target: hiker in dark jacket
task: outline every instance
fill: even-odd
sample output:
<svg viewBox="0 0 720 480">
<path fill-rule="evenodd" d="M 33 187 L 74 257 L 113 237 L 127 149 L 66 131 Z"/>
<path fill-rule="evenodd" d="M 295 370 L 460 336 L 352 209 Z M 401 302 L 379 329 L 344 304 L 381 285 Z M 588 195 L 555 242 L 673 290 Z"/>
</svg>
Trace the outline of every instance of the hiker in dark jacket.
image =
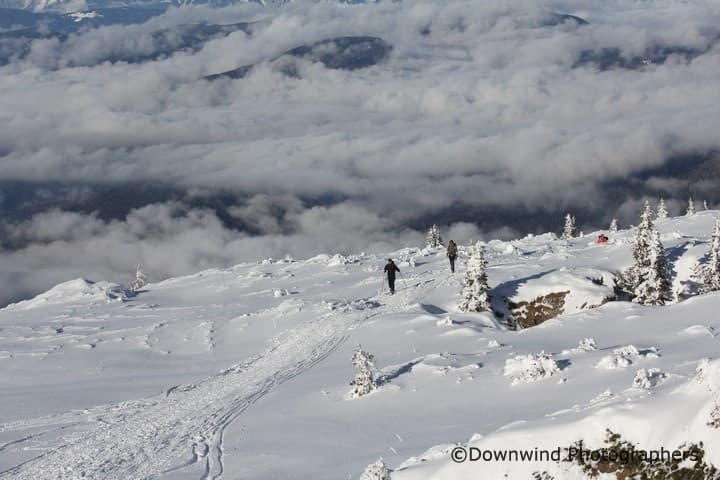
<svg viewBox="0 0 720 480">
<path fill-rule="evenodd" d="M 392 259 L 388 259 L 388 263 L 385 265 L 384 270 L 387 274 L 387 278 L 391 294 L 395 294 L 395 273 L 400 271 Z"/>
<path fill-rule="evenodd" d="M 455 272 L 455 261 L 457 257 L 457 247 L 456 243 L 451 239 L 448 244 L 447 251 L 447 257 L 449 258 L 451 270 L 451 274 Z"/>
</svg>

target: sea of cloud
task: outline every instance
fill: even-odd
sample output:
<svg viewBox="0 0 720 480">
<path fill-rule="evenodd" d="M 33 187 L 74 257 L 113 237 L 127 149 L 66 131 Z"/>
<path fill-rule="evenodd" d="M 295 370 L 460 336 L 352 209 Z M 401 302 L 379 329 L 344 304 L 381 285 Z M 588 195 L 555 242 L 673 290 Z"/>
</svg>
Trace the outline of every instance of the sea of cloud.
<svg viewBox="0 0 720 480">
<path fill-rule="evenodd" d="M 213 212 L 170 203 L 150 204 L 116 220 L 50 208 L 23 221 L 3 222 L 4 249 L 0 251 L 0 303 L 23 297 L 74 275 L 124 281 L 140 261 L 155 279 L 262 257 L 386 249 L 422 242 L 423 233 L 411 228 L 421 218 L 432 218 L 460 241 L 514 233 L 509 230 L 488 232 L 471 217 L 458 225 L 441 217 L 449 209 L 498 209 L 546 212 L 597 208 L 605 185 L 666 164 L 669 158 L 717 151 L 720 141 L 715 126 L 720 123 L 720 47 L 720 5 L 708 1 L 566 0 L 543 1 L 407 0 L 361 5 L 299 1 L 279 9 L 246 4 L 220 9 L 192 6 L 173 9 L 143 25 L 108 26 L 60 38 L 35 39 L 29 51 L 0 68 L 0 180 L 78 185 L 140 184 L 235 192 L 249 199 L 231 209 L 231 214 L 252 227 L 252 234 L 230 228 Z M 298 77 L 289 77 L 268 61 L 294 47 L 344 35 L 375 35 L 394 46 L 389 58 L 376 67 L 352 71 L 333 70 L 298 59 Z M 131 63 L 111 59 L 154 52 L 155 31 L 203 21 L 213 23 L 254 22 L 252 34 L 240 31 L 208 41 L 197 51 L 179 52 L 159 60 Z M 590 64 L 576 65 L 582 51 L 617 48 L 629 59 L 657 46 L 681 47 L 702 53 L 691 59 L 675 56 L 639 69 L 600 69 Z M 257 65 L 244 79 L 205 81 L 204 76 L 251 64 Z M 671 197 L 682 187 L 670 181 L 650 178 L 644 181 Z M 569 20 L 552 26 L 555 12 L 584 17 L 588 26 Z M 636 216 L 637 197 L 616 210 L 623 218 Z"/>
</svg>

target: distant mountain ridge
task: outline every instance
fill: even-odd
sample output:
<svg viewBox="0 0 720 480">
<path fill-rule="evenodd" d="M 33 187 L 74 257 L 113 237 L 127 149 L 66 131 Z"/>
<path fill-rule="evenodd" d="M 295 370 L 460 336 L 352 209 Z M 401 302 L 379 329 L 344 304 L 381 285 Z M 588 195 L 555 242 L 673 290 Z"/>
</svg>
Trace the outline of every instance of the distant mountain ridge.
<svg viewBox="0 0 720 480">
<path fill-rule="evenodd" d="M 0 0 L 0 9 L 8 9 L 27 10 L 37 12 L 53 12 L 68 13 L 78 11 L 112 7 L 116 8 L 129 7 L 145 8 L 153 6 L 209 5 L 219 7 L 245 3 L 258 3 L 265 6 L 283 6 L 296 0 L 154 0 L 132 1 L 55 0 Z M 365 3 L 376 3 L 378 0 L 336 0 L 340 3 L 356 4 Z"/>
<path fill-rule="evenodd" d="M 292 63 L 282 62 L 286 57 L 305 58 L 315 62 L 321 62 L 326 68 L 344 70 L 354 70 L 375 65 L 384 60 L 392 50 L 392 46 L 379 38 L 368 36 L 348 36 L 324 40 L 311 45 L 304 45 L 293 48 L 274 60 L 278 65 L 279 70 L 288 75 L 294 77 L 298 76 L 296 65 Z M 246 65 L 232 70 L 204 77 L 208 80 L 215 80 L 221 78 L 242 79 L 255 65 Z"/>
</svg>

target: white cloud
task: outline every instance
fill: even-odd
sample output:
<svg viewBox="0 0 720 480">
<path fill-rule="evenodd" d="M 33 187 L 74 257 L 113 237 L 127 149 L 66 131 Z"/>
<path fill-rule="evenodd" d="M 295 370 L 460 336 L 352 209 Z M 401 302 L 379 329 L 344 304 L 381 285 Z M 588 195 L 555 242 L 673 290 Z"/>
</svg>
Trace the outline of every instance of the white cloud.
<svg viewBox="0 0 720 480">
<path fill-rule="evenodd" d="M 44 290 L 62 280 L 81 276 L 123 282 L 129 281 L 136 263 L 141 262 L 154 280 L 195 272 L 205 268 L 226 266 L 270 257 L 281 258 L 288 254 L 300 259 L 320 253 L 383 253 L 403 245 L 423 246 L 425 233 L 390 225 L 391 221 L 358 205 L 346 203 L 331 206 L 304 208 L 297 200 L 287 197 L 272 199 L 260 196 L 249 200 L 246 206 L 235 209 L 234 213 L 255 225 L 259 232 L 252 236 L 226 228 L 212 211 L 186 208 L 174 203 L 149 205 L 133 211 L 124 220 L 102 221 L 95 216 L 54 210 L 42 213 L 18 224 L 0 225 L 8 239 L 24 247 L 0 252 L 3 268 L 0 277 L 5 287 L 0 294 L 0 304 Z M 447 233 L 458 241 L 487 238 L 475 225 L 458 224 L 446 228 Z M 266 219 L 280 216 L 280 222 L 270 223 Z"/>
<path fill-rule="evenodd" d="M 82 184 L 147 182 L 185 189 L 223 189 L 250 196 L 252 201 L 233 210 L 233 216 L 261 234 L 250 238 L 225 229 L 214 215 L 198 213 L 178 219 L 161 210 L 139 211 L 120 224 L 56 213 L 17 230 L 32 244 L 21 252 L 4 252 L 19 272 L 36 265 L 31 248 L 38 247 L 44 262 L 60 261 L 77 249 L 78 268 L 116 274 L 133 265 L 137 257 L 155 256 L 157 269 L 165 275 L 253 256 L 275 255 L 300 245 L 298 251 L 357 249 L 413 240 L 422 234 L 404 229 L 407 223 L 458 206 L 554 211 L 570 207 L 596 209 L 602 184 L 662 165 L 672 155 L 717 150 L 720 146 L 713 125 L 720 123 L 719 54 L 720 10 L 708 2 L 575 0 L 486 2 L 470 0 L 421 0 L 360 6 L 303 2 L 278 10 L 249 5 L 217 10 L 201 7 L 177 8 L 145 25 L 105 27 L 73 36 L 67 41 L 36 40 L 28 57 L 0 68 L 0 178 L 5 180 L 54 181 Z M 266 62 L 292 47 L 342 35 L 378 35 L 394 46 L 389 60 L 376 67 L 350 72 L 329 70 L 320 65 L 298 60 L 300 78 L 289 78 Z M 252 36 L 239 32 L 209 42 L 197 53 L 181 52 L 163 60 L 134 64 L 104 62 L 118 52 L 146 53 L 154 48 L 152 30 L 200 21 L 258 21 Z M 716 43 L 705 53 L 690 61 L 677 57 L 639 71 L 573 66 L 582 50 L 618 47 L 625 55 L 640 55 L 653 44 L 705 49 Z M 149 228 L 145 215 L 160 217 L 163 242 L 178 242 L 176 254 L 132 230 Z M 260 62 L 243 80 L 203 81 L 203 75 Z M 541 26 L 551 12 L 567 12 L 587 18 L 591 25 Z M 115 252 L 117 262 L 98 255 L 82 256 L 85 238 Z M 670 195 L 678 186 L 661 178 L 649 181 Z M 307 199 L 337 199 L 312 206 Z"/>
</svg>

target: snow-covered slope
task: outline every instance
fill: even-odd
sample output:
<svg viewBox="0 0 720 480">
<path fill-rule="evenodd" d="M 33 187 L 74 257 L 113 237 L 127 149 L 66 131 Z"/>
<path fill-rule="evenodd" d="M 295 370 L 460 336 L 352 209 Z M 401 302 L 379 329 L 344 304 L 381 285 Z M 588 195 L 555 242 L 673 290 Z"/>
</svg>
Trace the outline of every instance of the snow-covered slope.
<svg viewBox="0 0 720 480">
<path fill-rule="evenodd" d="M 358 478 L 366 465 L 382 457 L 394 471 L 392 479 L 530 478 L 533 472 L 546 470 L 557 478 L 583 478 L 576 467 L 550 462 L 454 462 L 449 455 L 453 447 L 486 449 L 566 447 L 579 440 L 600 447 L 608 428 L 645 448 L 676 448 L 685 441 L 704 442 L 708 460 L 720 466 L 719 430 L 709 427 L 720 397 L 718 346 L 720 294 L 697 296 L 666 307 L 648 307 L 622 302 L 598 302 L 611 293 L 612 274 L 629 265 L 631 231 L 620 231 L 604 246 L 593 243 L 598 232 L 566 242 L 547 234 L 508 242 L 492 241 L 486 247 L 494 303 L 507 295 L 515 304 L 559 291 L 568 291 L 562 315 L 532 328 L 514 332 L 488 313 L 460 313 L 457 308 L 464 269 L 464 247 L 457 273 L 451 276 L 443 251 L 409 248 L 390 253 L 402 270 L 395 297 L 381 292 L 384 257 L 323 255 L 302 261 L 284 260 L 245 264 L 151 284 L 133 296 L 108 283 L 73 279 L 33 299 L 0 309 L 0 478 L 27 479 L 56 478 L 168 478 L 317 479 Z M 705 253 L 716 211 L 658 222 L 673 271 L 673 290 L 681 300 L 692 292 L 691 268 Z M 379 389 L 364 397 L 348 400 L 349 383 L 355 372 L 350 360 L 357 343 L 375 356 L 382 380 Z"/>
</svg>

